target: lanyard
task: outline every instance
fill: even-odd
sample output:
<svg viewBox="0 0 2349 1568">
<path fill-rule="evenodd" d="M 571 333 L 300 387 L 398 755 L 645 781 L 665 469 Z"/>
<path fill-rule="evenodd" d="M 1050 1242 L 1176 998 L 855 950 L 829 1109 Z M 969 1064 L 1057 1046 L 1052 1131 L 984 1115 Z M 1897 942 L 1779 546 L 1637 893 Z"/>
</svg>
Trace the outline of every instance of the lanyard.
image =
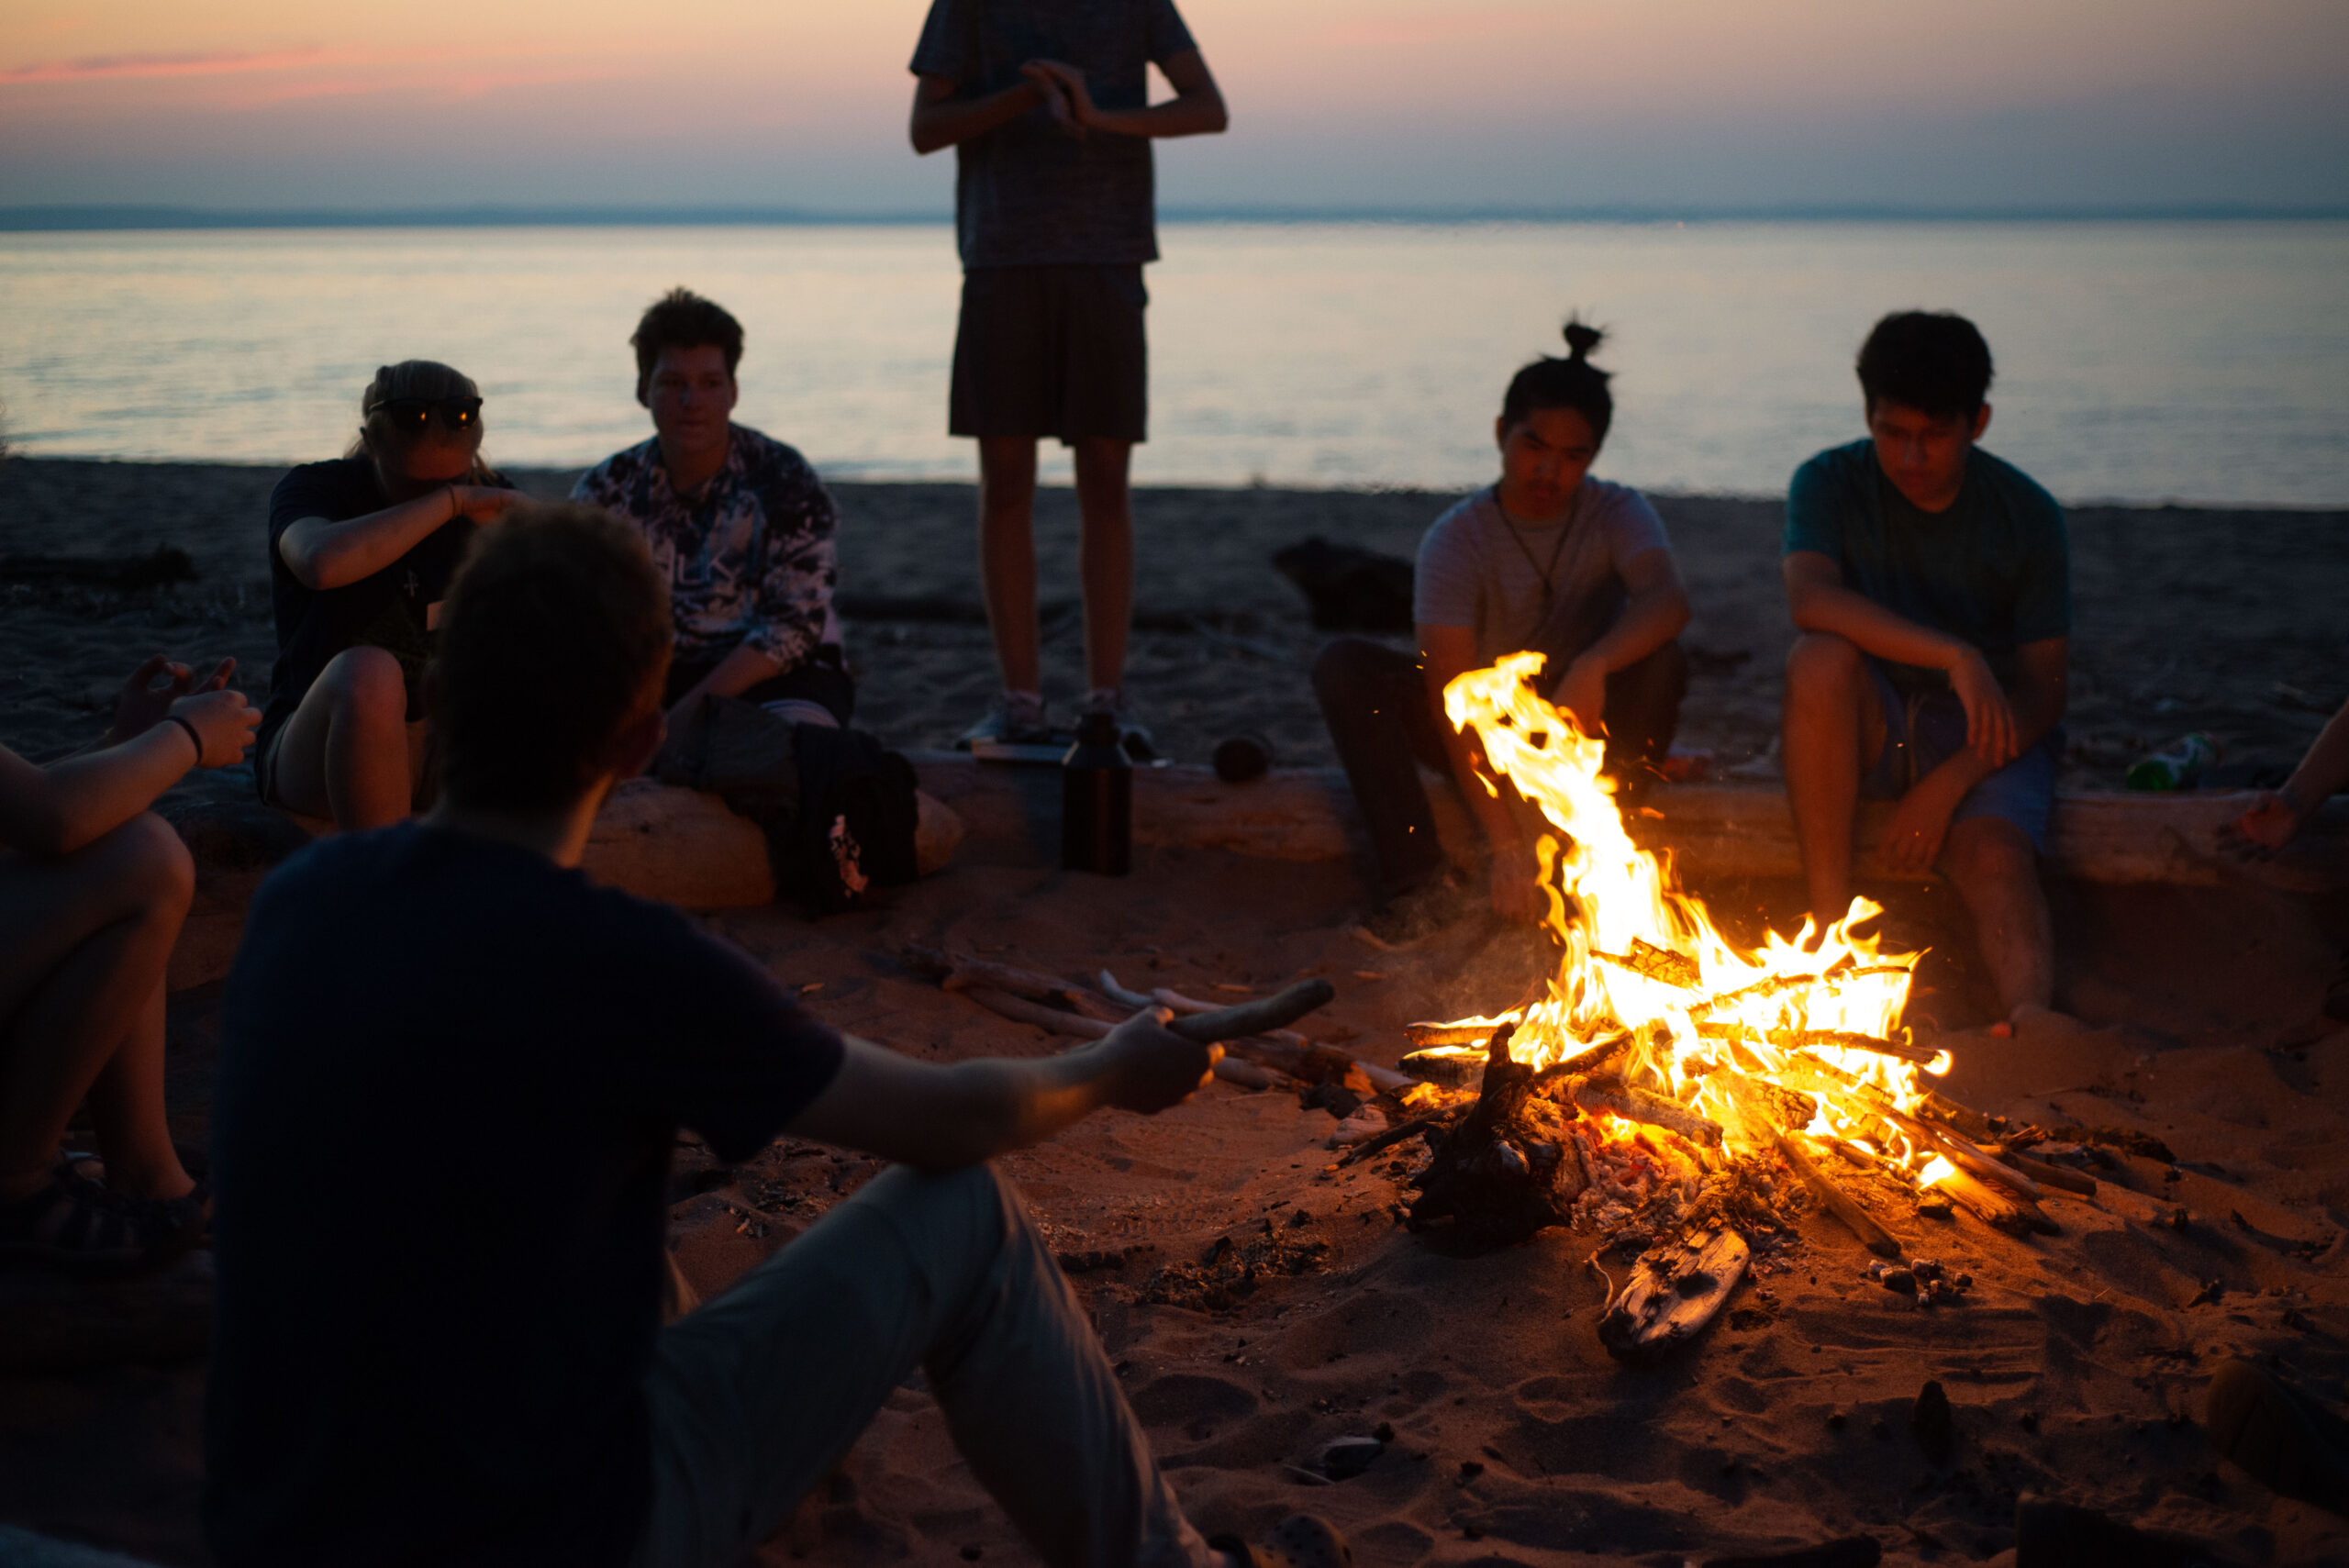
<svg viewBox="0 0 2349 1568">
<path fill-rule="evenodd" d="M 1544 604 L 1554 595 L 1553 577 L 1563 553 L 1563 548 L 1573 527 L 1582 491 L 1578 486 L 1570 502 L 1567 515 L 1559 524 L 1547 567 L 1538 561 L 1524 539 L 1516 521 L 1500 503 L 1496 488 L 1495 504 L 1504 521 L 1505 528 L 1536 573 L 1542 585 Z"/>
</svg>

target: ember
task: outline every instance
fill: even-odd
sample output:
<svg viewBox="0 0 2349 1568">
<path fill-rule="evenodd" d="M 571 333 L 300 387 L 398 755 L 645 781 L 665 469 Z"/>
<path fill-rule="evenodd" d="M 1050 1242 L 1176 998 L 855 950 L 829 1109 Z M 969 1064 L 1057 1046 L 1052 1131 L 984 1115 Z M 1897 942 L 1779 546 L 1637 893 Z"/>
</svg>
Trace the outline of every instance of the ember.
<svg viewBox="0 0 2349 1568">
<path fill-rule="evenodd" d="M 1920 1076 L 1947 1070 L 1945 1055 L 1897 1029 L 1919 955 L 1888 953 L 1858 929 L 1882 912 L 1864 898 L 1822 933 L 1808 921 L 1793 940 L 1769 932 L 1759 950 L 1742 950 L 1723 936 L 1664 860 L 1631 841 L 1600 766 L 1605 748 L 1533 691 L 1542 656 L 1526 652 L 1456 678 L 1444 692 L 1447 717 L 1477 735 L 1484 757 L 1552 826 L 1536 849 L 1550 907 L 1545 926 L 1563 950 L 1557 970 L 1516 1006 L 1489 1017 L 1410 1026 L 1418 1050 L 1404 1065 L 1462 1083 L 1482 1060 L 1475 1103 L 1427 1121 L 1436 1152 L 1419 1177 L 1413 1223 L 1453 1228 L 1479 1243 L 1513 1241 L 1553 1222 L 1657 1243 L 1649 1272 L 1702 1253 L 1710 1275 L 1745 1246 L 1734 1230 L 1766 1225 L 1798 1186 L 1811 1193 L 1876 1252 L 1898 1256 L 1899 1244 L 1817 1163 L 1829 1151 L 1918 1192 L 1936 1189 L 1991 1223 L 2019 1231 L 2046 1225 L 2032 1179 L 1943 1123 L 1953 1109 Z"/>
</svg>

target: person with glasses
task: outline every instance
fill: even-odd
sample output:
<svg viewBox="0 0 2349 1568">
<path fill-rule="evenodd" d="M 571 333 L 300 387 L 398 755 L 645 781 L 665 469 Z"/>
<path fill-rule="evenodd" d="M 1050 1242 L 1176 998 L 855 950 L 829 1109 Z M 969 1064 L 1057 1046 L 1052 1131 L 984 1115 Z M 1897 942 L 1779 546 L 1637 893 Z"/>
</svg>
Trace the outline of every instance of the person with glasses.
<svg viewBox="0 0 2349 1568">
<path fill-rule="evenodd" d="M 295 466 L 274 489 L 268 523 L 273 602 L 279 651 L 257 740 L 255 779 L 264 802 L 306 816 L 330 818 L 343 831 L 386 825 L 410 815 L 427 784 L 421 679 L 442 597 L 478 523 L 496 520 L 521 495 L 481 461 L 482 401 L 475 383 L 444 363 L 415 359 L 380 368 L 362 396 L 362 424 L 356 442 L 340 460 Z"/>
</svg>

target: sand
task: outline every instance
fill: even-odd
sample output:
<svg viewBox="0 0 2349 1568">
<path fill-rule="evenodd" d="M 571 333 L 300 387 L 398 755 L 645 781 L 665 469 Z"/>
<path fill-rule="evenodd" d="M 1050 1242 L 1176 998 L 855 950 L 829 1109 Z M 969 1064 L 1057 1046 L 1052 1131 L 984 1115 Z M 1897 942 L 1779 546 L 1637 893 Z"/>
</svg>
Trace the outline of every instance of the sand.
<svg viewBox="0 0 2349 1568">
<path fill-rule="evenodd" d="M 1598 1347 L 1592 1239 L 1560 1230 L 1485 1257 L 1450 1256 L 1398 1225 L 1387 1161 L 1330 1173 L 1329 1113 L 1219 1084 L 1156 1119 L 1106 1114 L 1004 1163 L 1063 1252 L 1100 1264 L 1074 1277 L 1178 1492 L 1205 1527 L 1252 1531 L 1300 1507 L 1339 1521 L 1366 1563 L 1663 1563 L 1870 1532 L 1893 1563 L 2010 1561 L 2015 1496 L 2038 1491 L 2208 1540 L 2246 1563 L 2349 1558 L 2349 1521 L 2275 1496 L 2213 1456 L 2199 1427 L 2201 1388 L 2221 1356 L 2256 1353 L 2340 1405 L 2349 1355 L 2349 1031 L 2318 1016 L 2341 911 L 2248 885 L 2209 889 L 2056 887 L 2065 1001 L 2104 1027 L 2058 1043 L 1987 1036 L 1976 973 L 1945 894 L 1887 888 L 1902 937 L 1935 947 L 1924 975 L 1956 1059 L 1952 1091 L 1989 1113 L 2141 1130 L 2167 1143 L 2176 1164 L 2127 1156 L 2099 1178 L 2190 1211 L 2184 1231 L 2126 1218 L 2146 1200 L 2048 1201 L 2065 1234 L 2029 1241 L 1887 1208 L 1879 1217 L 1914 1248 L 1979 1281 L 1965 1306 L 1926 1312 L 1862 1278 L 1866 1254 L 1829 1218 L 1804 1211 L 1769 1273 L 1741 1286 L 1731 1317 L 1660 1369 L 1619 1369 Z M 1505 1005 L 1543 957 L 1531 940 L 1464 925 L 1409 952 L 1376 951 L 1350 933 L 1364 889 L 1353 868 L 1150 849 L 1116 882 L 1040 868 L 1019 845 L 975 840 L 955 868 L 873 910 L 811 923 L 780 908 L 707 917 L 835 1024 L 934 1060 L 1050 1051 L 1052 1040 L 934 988 L 898 961 L 905 943 L 948 946 L 1075 976 L 1108 963 L 1128 984 L 1270 986 L 1319 973 L 1340 995 L 1309 1031 L 1384 1063 L 1400 1057 L 1404 1020 Z M 2208 727 L 2241 756 L 2288 761 L 2341 694 L 2343 515 L 2108 511 L 2075 516 L 2081 623 L 2071 772 L 2104 784 L 2135 742 Z M 33 754 L 86 733 L 113 679 L 152 646 L 237 651 L 257 676 L 270 647 L 247 551 L 272 475 L 262 470 L 36 462 L 0 471 L 0 550 L 104 553 L 179 542 L 206 571 L 194 586 L 145 596 L 8 589 L 0 736 Z M 1170 751 L 1193 760 L 1232 729 L 1266 729 L 1290 762 L 1327 761 L 1300 667 L 1317 639 L 1264 556 L 1309 532 L 1404 550 L 1442 501 L 1428 495 L 1194 491 L 1143 494 L 1145 606 L 1207 615 L 1217 633 L 1146 631 L 1137 640 L 1133 690 Z M 0 1381 L 0 1518 L 182 1563 L 206 1561 L 196 1524 L 202 1363 Z M 1030 1562 L 952 1451 L 933 1406 L 906 1388 L 761 1562 Z M 1675 498 L 1664 503 L 1696 591 L 1703 662 L 1683 739 L 1736 762 L 1766 750 L 1783 641 L 1767 502 Z M 786 1141 L 730 1174 L 685 1160 L 671 1239 L 697 1285 L 718 1290 L 854 1186 L 870 1164 Z M 940 743 L 984 700 L 991 674 L 978 627 L 901 622 L 854 628 L 868 724 L 905 746 Z M 967 597 L 969 491 L 954 486 L 841 486 L 846 584 Z M 1266 1233 L 1326 1248 L 1214 1311 L 1142 1302 L 1156 1271 Z M 206 989 L 173 1000 L 171 1103 L 182 1139 L 204 1137 L 218 997 Z M 1709 885 L 1723 921 L 1745 933 L 1794 906 L 1788 886 Z M 1954 1405 L 1956 1446 L 1944 1464 L 1920 1451 L 1909 1412 L 1929 1378 Z M 1388 1428 L 1386 1449 L 1357 1477 L 1315 1485 L 1324 1444 Z M 486 1152 L 484 1191 L 528 1204 L 531 1178 Z M 1051 644 L 1061 691 L 1074 685 L 1074 629 Z M 1045 538 L 1066 544 L 1066 497 L 1049 497 Z"/>
</svg>

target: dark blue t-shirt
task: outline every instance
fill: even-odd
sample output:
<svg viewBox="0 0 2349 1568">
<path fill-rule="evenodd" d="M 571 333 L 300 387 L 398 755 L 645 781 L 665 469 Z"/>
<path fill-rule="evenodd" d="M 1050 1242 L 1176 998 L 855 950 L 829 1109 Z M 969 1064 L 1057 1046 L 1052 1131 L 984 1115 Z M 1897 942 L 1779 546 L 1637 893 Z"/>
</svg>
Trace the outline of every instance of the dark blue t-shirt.
<svg viewBox="0 0 2349 1568">
<path fill-rule="evenodd" d="M 802 1013 L 766 973 L 669 909 L 605 889 L 519 848 L 417 823 L 318 841 L 271 875 L 255 898 L 226 995 L 214 1128 L 217 1294 L 206 1421 L 206 1534 L 221 1564 L 619 1564 L 632 1553 L 651 1493 L 649 1427 L 641 1389 L 659 1325 L 666 1173 L 677 1128 L 692 1127 L 725 1159 L 748 1158 L 822 1090 L 841 1060 L 839 1037 Z"/>
<path fill-rule="evenodd" d="M 2023 472 L 1977 448 L 1971 451 L 1959 495 L 1944 512 L 1928 514 L 1908 501 L 1884 474 L 1870 439 L 1820 452 L 1798 470 L 1790 484 L 1782 552 L 1816 551 L 1838 562 L 1846 586 L 1907 619 L 1965 640 L 1979 650 L 2003 684 L 2014 684 L 2017 650 L 2025 644 L 2069 635 L 2070 609 L 2066 532 L 2060 505 Z M 1926 685 L 1945 675 L 1893 667 Z"/>
</svg>

